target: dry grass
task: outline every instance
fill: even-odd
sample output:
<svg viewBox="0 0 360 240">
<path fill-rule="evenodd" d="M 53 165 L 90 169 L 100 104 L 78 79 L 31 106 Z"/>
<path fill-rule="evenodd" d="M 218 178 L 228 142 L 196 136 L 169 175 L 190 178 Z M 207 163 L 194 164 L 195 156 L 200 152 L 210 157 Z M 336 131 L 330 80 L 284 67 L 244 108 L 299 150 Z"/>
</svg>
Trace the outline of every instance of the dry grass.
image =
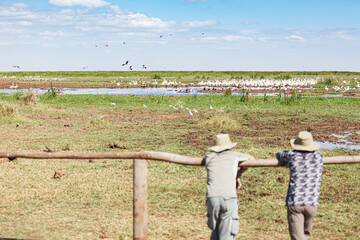
<svg viewBox="0 0 360 240">
<path fill-rule="evenodd" d="M 19 99 L 22 104 L 26 106 L 33 107 L 37 106 L 38 104 L 38 98 L 37 93 L 31 90 L 28 90 L 19 95 Z"/>
<path fill-rule="evenodd" d="M 18 107 L 15 105 L 10 104 L 5 102 L 0 102 L 0 115 L 1 115 L 5 117 L 14 116 L 18 111 Z"/>
<path fill-rule="evenodd" d="M 205 120 L 202 124 L 205 128 L 210 129 L 217 130 L 215 131 L 222 132 L 232 130 L 237 130 L 240 128 L 239 124 L 235 120 L 228 116 L 220 113 L 219 115 L 216 115 L 207 120 Z"/>
</svg>

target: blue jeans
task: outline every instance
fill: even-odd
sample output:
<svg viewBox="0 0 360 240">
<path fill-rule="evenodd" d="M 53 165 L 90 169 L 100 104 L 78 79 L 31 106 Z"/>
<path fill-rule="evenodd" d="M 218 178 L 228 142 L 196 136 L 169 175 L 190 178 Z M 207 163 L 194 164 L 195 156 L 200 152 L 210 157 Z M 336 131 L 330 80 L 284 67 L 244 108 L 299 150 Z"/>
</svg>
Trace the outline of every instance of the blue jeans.
<svg viewBox="0 0 360 240">
<path fill-rule="evenodd" d="M 207 198 L 207 211 L 208 221 L 207 223 L 209 228 L 212 229 L 211 240 L 231 240 L 235 239 L 235 235 L 239 232 L 239 223 L 238 206 L 238 202 L 237 198 L 212 197 L 213 198 Z"/>
</svg>

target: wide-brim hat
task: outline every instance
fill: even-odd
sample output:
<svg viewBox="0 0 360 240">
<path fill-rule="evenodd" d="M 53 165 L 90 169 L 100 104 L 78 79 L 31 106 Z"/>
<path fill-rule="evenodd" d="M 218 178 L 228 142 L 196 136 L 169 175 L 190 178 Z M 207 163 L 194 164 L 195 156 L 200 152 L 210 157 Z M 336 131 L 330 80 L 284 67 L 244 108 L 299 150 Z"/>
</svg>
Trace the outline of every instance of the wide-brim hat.
<svg viewBox="0 0 360 240">
<path fill-rule="evenodd" d="M 319 144 L 314 142 L 313 139 L 313 137 L 311 133 L 306 131 L 301 131 L 296 139 L 291 139 L 290 143 L 292 148 L 295 150 L 306 151 L 314 151 L 320 149 L 320 145 Z"/>
<path fill-rule="evenodd" d="M 215 136 L 216 145 L 209 147 L 209 149 L 210 151 L 219 152 L 229 149 L 230 149 L 236 146 L 237 144 L 237 142 L 233 143 L 233 141 L 232 143 L 228 134 L 219 134 Z"/>
</svg>

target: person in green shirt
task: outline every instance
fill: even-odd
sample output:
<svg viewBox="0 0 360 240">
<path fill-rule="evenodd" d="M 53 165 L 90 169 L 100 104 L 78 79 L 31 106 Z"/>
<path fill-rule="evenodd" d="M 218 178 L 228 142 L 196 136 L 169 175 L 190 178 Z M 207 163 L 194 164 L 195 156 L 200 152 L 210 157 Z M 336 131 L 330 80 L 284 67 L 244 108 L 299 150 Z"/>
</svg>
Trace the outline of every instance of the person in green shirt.
<svg viewBox="0 0 360 240">
<path fill-rule="evenodd" d="M 238 167 L 240 162 L 256 159 L 252 156 L 244 153 L 229 150 L 235 147 L 237 143 L 232 143 L 228 134 L 218 134 L 215 139 L 217 144 L 211 147 L 203 160 L 203 163 L 207 170 L 207 189 L 206 196 L 208 221 L 207 222 L 208 226 L 212 231 L 210 240 L 214 240 L 218 239 L 225 240 L 230 240 L 235 239 L 235 235 L 239 232 L 239 226 L 238 203 L 236 190 L 240 189 L 241 185 L 241 181 L 240 178 L 241 174 L 247 170 L 247 168 L 241 168 L 238 172 Z"/>
</svg>

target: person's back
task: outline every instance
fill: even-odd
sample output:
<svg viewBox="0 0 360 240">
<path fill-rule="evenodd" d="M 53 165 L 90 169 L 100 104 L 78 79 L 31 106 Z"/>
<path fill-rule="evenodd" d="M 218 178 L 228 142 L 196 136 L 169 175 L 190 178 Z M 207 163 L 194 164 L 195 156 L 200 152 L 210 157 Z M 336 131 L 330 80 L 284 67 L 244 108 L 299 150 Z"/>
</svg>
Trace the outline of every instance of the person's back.
<svg viewBox="0 0 360 240">
<path fill-rule="evenodd" d="M 320 192 L 321 179 L 323 168 L 322 153 L 319 151 L 320 145 L 314 142 L 311 133 L 304 131 L 299 133 L 298 138 L 291 140 L 291 145 L 294 150 L 278 152 L 276 157 L 281 165 L 286 165 L 290 171 L 290 177 L 286 201 L 288 220 L 289 230 L 290 236 L 292 240 L 304 240 L 309 238 L 316 217 L 319 200 Z"/>
<path fill-rule="evenodd" d="M 206 160 L 205 164 L 207 171 L 207 190 L 206 197 L 230 197 L 237 198 L 235 180 L 237 172 L 238 167 L 238 163 L 241 161 L 247 160 L 248 157 L 247 154 L 243 154 L 235 151 L 226 150 L 218 153 L 216 152 L 208 152 L 206 155 Z"/>
</svg>

